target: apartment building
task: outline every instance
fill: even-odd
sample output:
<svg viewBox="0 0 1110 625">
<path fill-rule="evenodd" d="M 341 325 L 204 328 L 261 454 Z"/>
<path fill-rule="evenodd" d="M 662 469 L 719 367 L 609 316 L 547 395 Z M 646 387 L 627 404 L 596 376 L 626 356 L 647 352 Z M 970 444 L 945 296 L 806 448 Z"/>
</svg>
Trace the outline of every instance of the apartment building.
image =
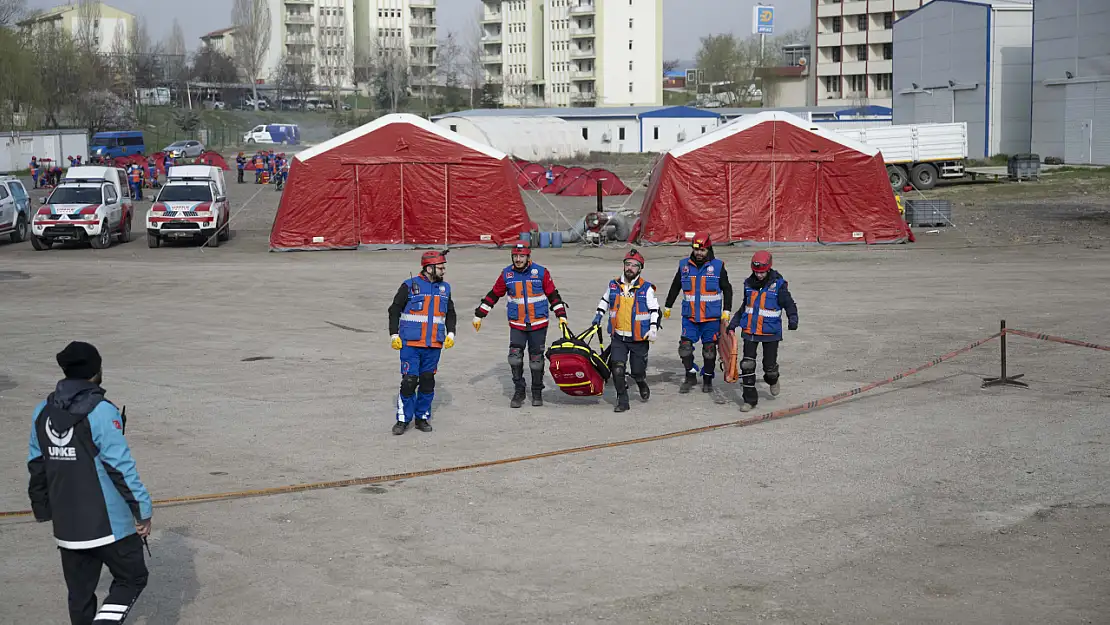
<svg viewBox="0 0 1110 625">
<path fill-rule="evenodd" d="M 235 27 L 228 27 L 202 35 L 200 38 L 202 47 L 218 52 L 233 59 L 235 55 L 234 43 L 235 39 Z"/>
<path fill-rule="evenodd" d="M 316 85 L 325 86 L 337 85 L 346 88 L 355 86 L 356 78 L 364 78 L 355 68 L 379 67 L 392 57 L 408 67 L 410 85 L 424 85 L 435 71 L 436 47 L 436 0 L 268 0 L 271 19 L 271 38 L 264 65 L 263 75 L 269 81 L 275 80 L 284 64 L 309 65 Z"/>
<path fill-rule="evenodd" d="M 927 0 L 813 0 L 813 9 L 816 52 L 812 65 L 816 71 L 816 106 L 831 106 L 877 105 L 890 108 L 893 100 L 893 23 L 930 1 Z"/>
<path fill-rule="evenodd" d="M 662 104 L 662 0 L 482 0 L 482 60 L 488 81 L 502 86 L 502 105 L 511 107 L 628 106 L 658 106 Z"/>
<path fill-rule="evenodd" d="M 91 45 L 101 54 L 109 54 L 115 51 L 129 48 L 129 37 L 134 27 L 135 16 L 126 12 L 101 2 L 88 5 L 68 4 L 37 12 L 18 22 L 17 26 L 21 32 L 32 37 L 38 36 L 53 29 L 63 31 L 74 37 L 90 36 L 92 40 Z"/>
</svg>

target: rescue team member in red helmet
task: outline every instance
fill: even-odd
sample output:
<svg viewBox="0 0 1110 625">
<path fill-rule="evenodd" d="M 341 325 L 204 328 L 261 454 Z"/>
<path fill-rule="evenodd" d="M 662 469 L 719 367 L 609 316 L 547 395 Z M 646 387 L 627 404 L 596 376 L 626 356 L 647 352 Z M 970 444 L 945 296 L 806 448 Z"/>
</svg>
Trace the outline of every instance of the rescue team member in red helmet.
<svg viewBox="0 0 1110 625">
<path fill-rule="evenodd" d="M 743 356 L 740 363 L 743 401 L 741 411 L 748 412 L 758 404 L 758 395 L 755 385 L 756 359 L 758 347 L 762 344 L 764 380 L 769 385 L 771 396 L 777 396 L 780 391 L 779 381 L 778 348 L 782 338 L 782 315 L 784 311 L 788 319 L 788 329 L 793 331 L 798 329 L 798 314 L 797 307 L 788 289 L 788 283 L 778 272 L 772 269 L 772 255 L 766 251 L 758 251 L 753 255 L 751 263 L 752 273 L 744 282 L 744 298 L 743 307 L 729 324 L 729 331 L 733 333 L 738 326 L 742 330 Z"/>
<path fill-rule="evenodd" d="M 402 376 L 396 414 L 397 420 L 392 429 L 393 435 L 402 435 L 415 418 L 415 427 L 424 432 L 433 431 L 430 422 L 436 374 L 442 348 L 450 349 L 454 344 L 456 317 L 449 284 L 444 281 L 447 251 L 428 251 L 421 256 L 421 274 L 402 282 L 389 309 L 389 326 L 392 348 L 400 351 L 401 371 Z"/>
<path fill-rule="evenodd" d="M 659 307 L 654 286 L 640 276 L 645 263 L 643 256 L 633 248 L 624 258 L 622 275 L 610 281 L 608 289 L 599 302 L 593 323 L 598 326 L 603 315 L 609 314 L 608 330 L 611 336 L 610 367 L 617 395 L 616 413 L 629 410 L 628 390 L 625 375 L 629 360 L 632 377 L 638 386 L 641 399 L 646 402 L 651 395 L 646 380 L 646 372 L 649 344 L 656 339 L 659 326 Z"/>
<path fill-rule="evenodd" d="M 528 242 L 517 241 L 511 249 L 511 264 L 500 273 L 493 286 L 476 309 L 472 324 L 476 332 L 480 330 L 482 322 L 501 297 L 508 295 L 507 313 L 510 330 L 508 359 L 515 391 L 510 403 L 511 408 L 521 408 L 526 396 L 526 387 L 524 377 L 524 353 L 527 348 L 531 378 L 532 406 L 543 406 L 542 393 L 544 386 L 544 354 L 550 310 L 558 317 L 560 324 L 566 324 L 566 307 L 560 296 L 549 271 L 544 267 L 531 261 Z"/>
<path fill-rule="evenodd" d="M 697 383 L 697 370 L 694 364 L 694 346 L 699 340 L 702 344 L 703 367 L 701 371 L 703 380 L 703 392 L 708 393 L 712 391 L 712 381 L 715 374 L 717 354 L 717 344 L 721 320 L 729 321 L 732 304 L 733 292 L 723 262 L 715 258 L 709 233 L 696 233 L 692 241 L 692 251 L 689 258 L 681 260 L 666 298 L 663 314 L 664 318 L 670 318 L 671 309 L 680 291 L 684 294 L 682 306 L 682 331 L 678 351 L 685 370 L 685 378 L 679 389 L 679 393 L 688 393 Z"/>
</svg>

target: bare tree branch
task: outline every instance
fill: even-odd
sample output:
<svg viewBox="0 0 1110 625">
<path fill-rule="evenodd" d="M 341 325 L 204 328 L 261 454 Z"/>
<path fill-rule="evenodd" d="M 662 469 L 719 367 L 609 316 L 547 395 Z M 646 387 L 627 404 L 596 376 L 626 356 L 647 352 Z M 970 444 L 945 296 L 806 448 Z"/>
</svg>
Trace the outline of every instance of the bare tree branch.
<svg viewBox="0 0 1110 625">
<path fill-rule="evenodd" d="M 19 20 L 25 14 L 26 4 L 26 0 L 0 0 L 0 27 L 5 27 Z"/>
<path fill-rule="evenodd" d="M 235 28 L 235 54 L 237 63 L 240 69 L 252 85 L 254 108 L 258 110 L 257 81 L 261 76 L 271 37 L 271 16 L 268 2 L 264 0 L 233 0 L 232 21 Z"/>
<path fill-rule="evenodd" d="M 77 17 L 74 32 L 75 42 L 81 50 L 94 53 L 99 51 L 99 24 L 101 16 L 100 2 L 96 0 L 80 0 L 78 4 Z"/>
</svg>

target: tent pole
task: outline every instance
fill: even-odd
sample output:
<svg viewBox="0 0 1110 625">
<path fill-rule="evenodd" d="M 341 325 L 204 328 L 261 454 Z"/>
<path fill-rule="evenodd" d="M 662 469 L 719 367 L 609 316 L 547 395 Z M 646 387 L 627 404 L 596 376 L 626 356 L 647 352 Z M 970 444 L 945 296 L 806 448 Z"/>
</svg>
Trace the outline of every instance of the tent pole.
<svg viewBox="0 0 1110 625">
<path fill-rule="evenodd" d="M 597 201 L 596 199 L 597 212 L 599 213 L 603 212 L 603 206 L 602 195 L 603 191 L 602 186 L 602 180 L 597 178 L 596 183 L 596 191 Z"/>
</svg>

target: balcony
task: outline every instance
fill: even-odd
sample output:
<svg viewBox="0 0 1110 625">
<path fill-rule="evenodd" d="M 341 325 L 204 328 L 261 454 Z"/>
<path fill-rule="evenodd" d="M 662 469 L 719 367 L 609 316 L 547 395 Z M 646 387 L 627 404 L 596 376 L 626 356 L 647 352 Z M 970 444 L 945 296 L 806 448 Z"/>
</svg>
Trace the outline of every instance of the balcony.
<svg viewBox="0 0 1110 625">
<path fill-rule="evenodd" d="M 840 62 L 826 62 L 822 61 L 817 64 L 817 75 L 820 76 L 829 76 L 827 75 L 837 76 L 841 75 L 842 71 Z"/>
<path fill-rule="evenodd" d="M 593 48 L 583 49 L 575 48 L 571 48 L 569 55 L 571 59 L 581 59 L 596 58 L 596 50 Z"/>
<path fill-rule="evenodd" d="M 868 2 L 865 0 L 855 0 L 857 1 L 845 2 L 842 3 L 842 13 L 846 16 L 864 14 L 868 13 Z"/>
<path fill-rule="evenodd" d="M 315 20 L 311 14 L 307 13 L 288 13 L 285 18 L 285 22 L 289 24 L 306 24 L 311 25 L 315 23 Z"/>
<path fill-rule="evenodd" d="M 892 38 L 893 32 L 891 29 L 876 29 L 868 32 L 868 42 L 873 44 L 880 43 L 892 43 L 893 37 Z"/>
<path fill-rule="evenodd" d="M 570 34 L 571 38 L 594 37 L 595 35 L 595 29 L 592 25 L 588 27 L 577 27 L 570 29 Z"/>
<path fill-rule="evenodd" d="M 436 0 L 409 0 L 409 4 L 411 7 L 434 8 L 436 7 Z"/>
<path fill-rule="evenodd" d="M 569 9 L 569 15 L 587 15 L 594 14 L 597 10 L 592 2 L 571 6 Z"/>
<path fill-rule="evenodd" d="M 874 14 L 877 13 L 888 13 L 893 11 L 894 5 L 893 0 L 870 0 L 868 7 L 870 13 Z"/>
<path fill-rule="evenodd" d="M 285 45 L 305 45 L 310 46 L 315 45 L 316 41 L 313 37 L 304 35 L 287 35 L 285 39 Z"/>
<path fill-rule="evenodd" d="M 430 47 L 438 47 L 437 39 L 433 36 L 413 36 L 409 44 L 416 47 L 421 47 L 425 48 Z"/>
<path fill-rule="evenodd" d="M 483 13 L 481 20 L 482 23 L 501 23 L 502 19 L 502 12 L 489 12 L 487 13 Z"/>
<path fill-rule="evenodd" d="M 315 5 L 315 0 L 284 0 L 284 3 L 288 5 L 304 5 L 311 6 Z"/>
<path fill-rule="evenodd" d="M 841 46 L 841 33 L 822 33 L 817 35 L 817 47 Z"/>
<path fill-rule="evenodd" d="M 920 3 L 919 0 L 894 0 L 894 11 L 905 11 L 914 10 L 920 7 Z"/>
<path fill-rule="evenodd" d="M 871 93 L 871 98 L 882 98 L 886 99 L 891 98 L 893 93 L 892 90 L 875 89 Z"/>
<path fill-rule="evenodd" d="M 822 4 L 817 7 L 817 17 L 819 18 L 837 16 L 841 15 L 841 3 L 836 3 L 834 4 Z"/>
<path fill-rule="evenodd" d="M 597 99 L 596 92 L 577 92 L 571 94 L 571 102 L 582 105 L 592 104 L 596 103 Z"/>
<path fill-rule="evenodd" d="M 867 42 L 867 31 L 857 31 L 855 32 L 846 32 L 842 33 L 842 45 L 846 46 L 857 45 L 861 45 Z"/>
<path fill-rule="evenodd" d="M 494 44 L 502 42 L 503 35 L 500 33 L 486 33 L 481 36 L 481 44 Z"/>
<path fill-rule="evenodd" d="M 483 65 L 487 65 L 494 64 L 500 65 L 502 62 L 502 54 L 484 54 L 480 56 L 480 60 Z"/>
<path fill-rule="evenodd" d="M 873 60 L 867 62 L 867 74 L 889 74 L 893 72 L 893 65 L 892 60 Z"/>
<path fill-rule="evenodd" d="M 841 99 L 842 94 L 838 91 L 830 91 L 823 94 L 820 99 L 824 100 L 837 99 Z"/>
<path fill-rule="evenodd" d="M 867 61 L 862 61 L 847 60 L 841 64 L 841 73 L 844 75 L 850 75 L 865 74 L 867 70 Z"/>
<path fill-rule="evenodd" d="M 592 69 L 584 70 L 581 69 L 570 72 L 570 78 L 575 81 L 591 81 L 595 80 L 595 71 Z"/>
</svg>

